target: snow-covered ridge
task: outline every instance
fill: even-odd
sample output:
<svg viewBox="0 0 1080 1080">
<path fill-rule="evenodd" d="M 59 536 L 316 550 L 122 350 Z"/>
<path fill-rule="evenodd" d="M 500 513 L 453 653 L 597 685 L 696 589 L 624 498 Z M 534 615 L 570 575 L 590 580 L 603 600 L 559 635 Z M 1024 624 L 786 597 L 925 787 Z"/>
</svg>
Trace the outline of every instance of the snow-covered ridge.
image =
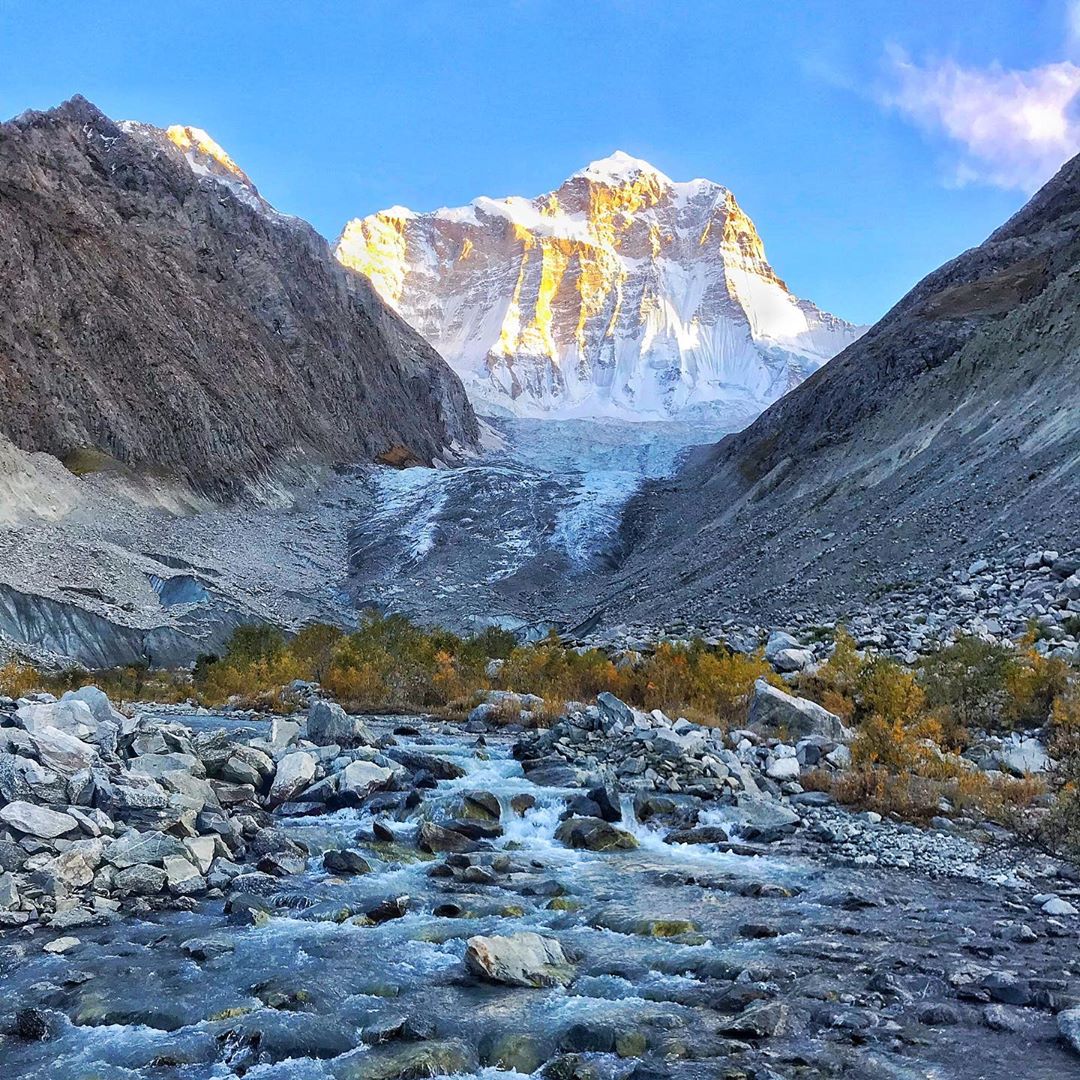
<svg viewBox="0 0 1080 1080">
<path fill-rule="evenodd" d="M 383 298 L 428 338 L 460 374 L 480 410 L 531 416 L 611 416 L 653 419 L 704 413 L 746 422 L 859 336 L 862 330 L 793 296 L 769 264 L 759 234 L 728 189 L 705 178 L 677 183 L 645 161 L 617 151 L 573 174 L 557 190 L 538 197 L 477 198 L 467 206 L 420 214 L 400 206 L 347 223 L 335 248 L 340 262 L 367 275 Z"/>
</svg>

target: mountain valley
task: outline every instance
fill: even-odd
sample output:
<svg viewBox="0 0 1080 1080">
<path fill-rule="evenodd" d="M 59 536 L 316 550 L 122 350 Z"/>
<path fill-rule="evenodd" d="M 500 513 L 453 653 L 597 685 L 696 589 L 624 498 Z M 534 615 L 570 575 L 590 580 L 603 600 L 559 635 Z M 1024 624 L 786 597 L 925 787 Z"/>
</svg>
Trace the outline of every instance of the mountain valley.
<svg viewBox="0 0 1080 1080">
<path fill-rule="evenodd" d="M 1075 392 L 1080 361 L 1080 156 L 988 239 L 930 274 L 871 328 L 855 326 L 791 294 L 731 191 L 706 179 L 678 182 L 624 152 L 591 163 L 551 192 L 417 214 L 400 206 L 350 221 L 332 246 L 303 220 L 280 213 L 207 131 L 111 120 L 81 97 L 0 125 L 0 936 L 0 1073 L 16 1080 L 766 1080 L 1059 1080 L 1080 1062 L 1080 413 Z"/>
</svg>

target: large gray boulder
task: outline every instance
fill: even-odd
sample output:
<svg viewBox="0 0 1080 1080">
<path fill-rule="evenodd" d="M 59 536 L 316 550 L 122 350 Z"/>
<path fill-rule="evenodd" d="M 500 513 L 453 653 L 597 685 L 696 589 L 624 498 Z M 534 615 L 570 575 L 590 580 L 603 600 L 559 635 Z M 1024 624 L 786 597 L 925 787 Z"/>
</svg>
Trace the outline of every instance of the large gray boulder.
<svg viewBox="0 0 1080 1080">
<path fill-rule="evenodd" d="M 1064 1010 L 1058 1014 L 1057 1021 L 1059 1034 L 1062 1042 L 1076 1054 L 1080 1056 L 1080 1006 L 1075 1006 Z"/>
<path fill-rule="evenodd" d="M 28 733 L 39 759 L 44 766 L 66 777 L 70 777 L 81 770 L 90 768 L 100 761 L 97 747 L 58 728 L 45 728 Z"/>
<path fill-rule="evenodd" d="M 1049 771 L 1053 766 L 1053 762 L 1042 743 L 1036 738 L 1013 735 L 1004 741 L 1001 747 L 993 756 L 1002 770 L 1018 777 L 1041 774 Z"/>
<path fill-rule="evenodd" d="M 755 682 L 749 715 L 749 726 L 756 731 L 772 735 L 783 733 L 786 738 L 796 739 L 811 736 L 821 736 L 837 742 L 844 741 L 846 734 L 841 719 L 821 706 L 809 700 L 792 696 L 773 686 L 763 679 L 759 679 Z"/>
<path fill-rule="evenodd" d="M 68 814 L 59 812 L 18 799 L 0 808 L 0 821 L 25 834 L 42 839 L 53 839 L 79 830 L 78 822 Z"/>
<path fill-rule="evenodd" d="M 795 831 L 799 823 L 799 815 L 785 805 L 773 799 L 743 794 L 737 797 L 736 806 L 725 808 L 725 816 L 743 838 L 764 843 L 772 843 Z"/>
<path fill-rule="evenodd" d="M 361 801 L 387 785 L 395 774 L 393 770 L 371 762 L 359 760 L 350 763 L 338 774 L 337 791 L 339 798 L 346 798 Z"/>
<path fill-rule="evenodd" d="M 348 715 L 338 704 L 320 700 L 313 703 L 309 709 L 307 724 L 307 738 L 318 745 L 336 744 L 345 747 L 351 747 L 359 745 L 373 745 L 375 739 L 360 717 Z"/>
<path fill-rule="evenodd" d="M 269 794 L 269 801 L 274 805 L 294 799 L 315 780 L 316 768 L 316 760 L 312 755 L 304 751 L 295 751 L 285 755 L 278 764 Z"/>
<path fill-rule="evenodd" d="M 104 850 L 104 857 L 107 862 L 119 869 L 124 869 L 138 864 L 163 865 L 165 859 L 174 856 L 187 857 L 187 850 L 181 841 L 168 834 L 155 831 L 140 832 L 136 830 L 130 830 L 109 843 Z"/>
<path fill-rule="evenodd" d="M 29 733 L 33 734 L 57 729 L 84 742 L 91 743 L 110 754 L 115 752 L 120 724 L 110 718 L 101 721 L 86 701 L 65 695 L 64 699 L 49 703 L 35 702 L 20 706 L 16 713 L 16 722 Z"/>
<path fill-rule="evenodd" d="M 66 801 L 66 783 L 61 776 L 30 758 L 11 754 L 0 754 L 0 795 L 7 801 L 27 800 L 42 803 L 60 803 Z"/>
<path fill-rule="evenodd" d="M 60 701 L 80 701 L 86 704 L 97 721 L 101 724 L 107 726 L 111 725 L 119 729 L 124 721 L 125 717 L 114 708 L 106 694 L 94 685 L 88 685 L 73 691 L 68 691 L 61 696 Z"/>
<path fill-rule="evenodd" d="M 594 851 L 629 850 L 638 848 L 638 842 L 634 835 L 598 817 L 571 817 L 560 824 L 554 835 L 558 841 L 572 848 Z"/>
<path fill-rule="evenodd" d="M 474 936 L 468 940 L 465 955 L 465 963 L 470 972 L 488 981 L 519 987 L 536 988 L 568 985 L 574 977 L 574 968 L 557 940 L 527 932 L 508 936 Z"/>
</svg>

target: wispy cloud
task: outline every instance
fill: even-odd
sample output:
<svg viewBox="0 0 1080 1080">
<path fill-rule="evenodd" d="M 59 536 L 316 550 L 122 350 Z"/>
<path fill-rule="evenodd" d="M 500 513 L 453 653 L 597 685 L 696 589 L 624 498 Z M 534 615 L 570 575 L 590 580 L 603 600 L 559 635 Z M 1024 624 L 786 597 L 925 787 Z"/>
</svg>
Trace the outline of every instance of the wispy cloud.
<svg viewBox="0 0 1080 1080">
<path fill-rule="evenodd" d="M 951 179 L 958 184 L 978 182 L 1030 192 L 1040 187 L 1067 159 L 1080 150 L 1080 67 L 1066 60 L 1027 70 L 1008 70 L 997 64 L 984 68 L 965 67 L 951 59 L 920 65 L 900 50 L 889 50 L 887 90 L 882 95 L 883 103 L 900 111 L 925 130 L 944 135 L 961 149 Z M 1080 1 L 1069 5 L 1069 32 L 1080 34 Z"/>
</svg>

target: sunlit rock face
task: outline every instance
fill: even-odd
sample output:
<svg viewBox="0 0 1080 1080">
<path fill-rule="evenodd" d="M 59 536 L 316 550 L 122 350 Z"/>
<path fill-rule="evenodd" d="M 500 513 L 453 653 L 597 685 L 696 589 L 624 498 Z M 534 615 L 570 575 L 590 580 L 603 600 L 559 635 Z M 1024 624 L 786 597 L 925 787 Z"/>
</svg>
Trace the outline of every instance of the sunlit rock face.
<svg viewBox="0 0 1080 1080">
<path fill-rule="evenodd" d="M 367 275 L 381 296 L 432 343 L 459 373 L 480 411 L 531 416 L 610 416 L 652 419 L 708 413 L 746 422 L 857 338 L 862 330 L 793 296 L 768 263 L 759 234 L 728 189 L 702 178 L 678 184 L 643 161 L 618 152 L 569 177 L 556 191 L 534 198 L 479 198 L 467 207 L 418 214 L 399 206 L 348 223 L 335 248 L 340 262 Z"/>
</svg>

